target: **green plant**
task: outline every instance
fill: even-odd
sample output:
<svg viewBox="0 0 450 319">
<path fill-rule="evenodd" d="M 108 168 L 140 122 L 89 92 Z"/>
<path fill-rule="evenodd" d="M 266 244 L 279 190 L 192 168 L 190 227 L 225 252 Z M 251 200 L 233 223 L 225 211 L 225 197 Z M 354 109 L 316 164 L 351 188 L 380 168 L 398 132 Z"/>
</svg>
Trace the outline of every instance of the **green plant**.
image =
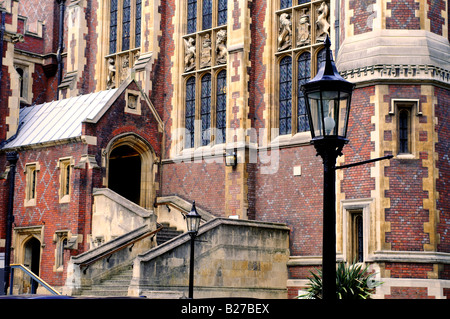
<svg viewBox="0 0 450 319">
<path fill-rule="evenodd" d="M 374 279 L 375 273 L 369 273 L 368 268 L 369 266 L 362 268 L 362 264 L 351 264 L 347 266 L 343 261 L 338 266 L 336 273 L 336 289 L 337 299 L 370 299 L 371 295 L 375 292 L 376 287 L 382 284 L 382 283 Z M 316 273 L 309 271 L 313 275 L 309 279 L 308 289 L 306 289 L 307 293 L 305 295 L 299 296 L 299 298 L 316 299 L 322 299 L 322 271 L 316 268 Z"/>
</svg>

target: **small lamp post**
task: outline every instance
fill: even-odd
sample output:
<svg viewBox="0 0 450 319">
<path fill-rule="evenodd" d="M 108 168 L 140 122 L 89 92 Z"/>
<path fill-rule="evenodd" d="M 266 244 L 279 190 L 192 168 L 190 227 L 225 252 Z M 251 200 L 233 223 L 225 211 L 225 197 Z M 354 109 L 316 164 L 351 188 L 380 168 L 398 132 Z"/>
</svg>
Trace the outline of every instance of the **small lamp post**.
<svg viewBox="0 0 450 319">
<path fill-rule="evenodd" d="M 324 300 L 336 300 L 336 209 L 335 180 L 336 158 L 341 155 L 344 145 L 348 143 L 347 132 L 352 92 L 355 85 L 343 79 L 339 74 L 334 63 L 330 47 L 331 43 L 328 36 L 325 41 L 326 59 L 313 79 L 301 86 L 304 94 L 312 138 L 311 142 L 315 147 L 318 155 L 322 156 L 324 171 L 323 216 L 323 232 L 322 285 L 323 289 L 322 296 Z"/>
<path fill-rule="evenodd" d="M 189 299 L 193 299 L 193 292 L 194 270 L 194 248 L 195 238 L 197 235 L 201 219 L 201 215 L 197 211 L 195 205 L 195 201 L 194 201 L 190 212 L 186 215 L 187 229 L 188 233 L 191 238 L 190 257 L 190 261 L 189 284 Z"/>
</svg>

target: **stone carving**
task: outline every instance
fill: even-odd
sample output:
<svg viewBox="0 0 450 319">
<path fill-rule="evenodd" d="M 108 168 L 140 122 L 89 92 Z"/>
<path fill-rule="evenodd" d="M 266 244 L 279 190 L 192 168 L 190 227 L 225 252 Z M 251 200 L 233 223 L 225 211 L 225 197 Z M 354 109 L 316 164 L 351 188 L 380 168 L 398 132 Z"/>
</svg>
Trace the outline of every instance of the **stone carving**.
<svg viewBox="0 0 450 319">
<path fill-rule="evenodd" d="M 208 32 L 204 37 L 202 43 L 201 55 L 200 68 L 211 66 L 211 42 L 210 35 Z"/>
<path fill-rule="evenodd" d="M 325 39 L 328 34 L 329 36 L 329 31 L 330 25 L 328 22 L 329 9 L 327 4 L 325 3 L 327 2 L 322 2 L 318 9 L 317 10 L 318 17 L 316 21 L 317 33 L 316 42 L 324 42 Z"/>
<path fill-rule="evenodd" d="M 310 16 L 308 10 L 309 9 L 304 8 L 299 20 L 298 27 L 297 42 L 297 46 L 302 46 L 310 44 L 311 40 L 310 35 Z"/>
<path fill-rule="evenodd" d="M 108 66 L 107 85 L 107 89 L 110 89 L 115 88 L 115 73 L 116 75 L 115 61 L 113 58 L 109 58 L 108 61 Z"/>
<path fill-rule="evenodd" d="M 120 75 L 120 79 L 122 83 L 128 77 L 129 63 L 129 56 L 127 55 L 123 58 L 122 63 L 122 65 Z"/>
<path fill-rule="evenodd" d="M 278 47 L 278 51 L 282 51 L 291 47 L 291 34 L 292 36 L 291 24 L 290 15 L 286 13 L 282 13 L 280 16 L 279 21 L 279 26 Z"/>
<path fill-rule="evenodd" d="M 194 69 L 195 69 L 195 63 L 196 53 L 195 42 L 194 38 L 191 37 L 187 39 L 184 39 L 185 47 L 185 72 L 188 72 Z"/>
<path fill-rule="evenodd" d="M 227 59 L 227 48 L 226 46 L 227 34 L 226 30 L 220 30 L 217 34 L 216 42 L 217 58 L 216 60 L 217 64 L 225 64 Z"/>
</svg>

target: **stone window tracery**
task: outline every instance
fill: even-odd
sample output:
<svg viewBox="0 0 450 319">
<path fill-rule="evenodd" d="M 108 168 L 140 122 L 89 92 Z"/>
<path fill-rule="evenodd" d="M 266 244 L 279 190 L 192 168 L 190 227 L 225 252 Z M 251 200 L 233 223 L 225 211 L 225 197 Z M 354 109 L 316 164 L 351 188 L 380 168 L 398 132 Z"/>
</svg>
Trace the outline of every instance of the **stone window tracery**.
<svg viewBox="0 0 450 319">
<path fill-rule="evenodd" d="M 225 142 L 226 112 L 226 71 L 228 51 L 227 46 L 227 0 L 203 0 L 199 1 L 189 0 L 186 4 L 186 31 L 182 39 L 184 50 L 183 78 L 185 82 L 184 114 L 185 118 L 185 135 L 184 148 L 192 148 Z"/>
<path fill-rule="evenodd" d="M 109 24 L 109 33 L 108 38 L 109 47 L 108 54 L 105 58 L 105 62 L 107 66 L 107 72 L 106 85 L 107 89 L 115 88 L 128 77 L 131 68 L 139 57 L 141 41 L 141 20 L 142 0 L 111 0 L 108 2 Z"/>
<path fill-rule="evenodd" d="M 300 87 L 315 75 L 323 59 L 323 42 L 330 31 L 329 16 L 329 3 L 325 1 L 293 0 L 280 0 L 279 9 L 275 12 L 277 24 L 276 50 L 275 54 L 278 62 L 278 116 L 279 135 L 295 134 L 301 132 L 309 131 L 309 127 L 303 95 Z"/>
</svg>

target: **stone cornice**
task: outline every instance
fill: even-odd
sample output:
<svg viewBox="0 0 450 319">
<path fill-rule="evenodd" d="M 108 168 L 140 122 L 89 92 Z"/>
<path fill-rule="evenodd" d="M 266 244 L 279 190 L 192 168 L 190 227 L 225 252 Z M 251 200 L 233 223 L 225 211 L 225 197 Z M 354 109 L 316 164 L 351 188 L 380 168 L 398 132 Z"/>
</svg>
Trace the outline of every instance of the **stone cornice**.
<svg viewBox="0 0 450 319">
<path fill-rule="evenodd" d="M 394 64 L 390 65 L 384 64 L 378 64 L 364 67 L 360 67 L 353 69 L 342 71 L 340 73 L 343 78 L 353 82 L 395 80 L 403 80 L 432 81 L 439 82 L 446 85 L 450 85 L 450 71 L 433 65 L 426 65 Z"/>
</svg>

